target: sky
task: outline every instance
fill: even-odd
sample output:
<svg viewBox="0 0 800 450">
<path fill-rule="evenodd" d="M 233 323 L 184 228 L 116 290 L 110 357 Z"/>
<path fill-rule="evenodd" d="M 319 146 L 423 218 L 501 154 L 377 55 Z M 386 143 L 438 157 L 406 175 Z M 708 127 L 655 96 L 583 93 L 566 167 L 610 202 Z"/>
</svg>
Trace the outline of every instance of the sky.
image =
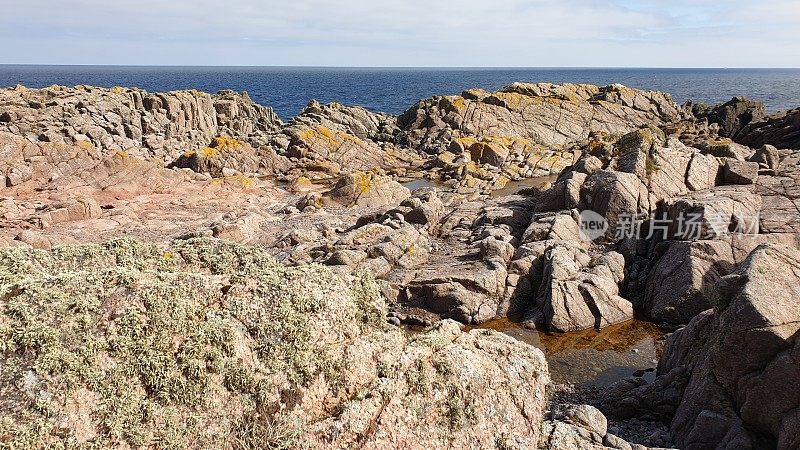
<svg viewBox="0 0 800 450">
<path fill-rule="evenodd" d="M 0 64 L 205 65 L 383 67 L 800 67 L 800 0 L 347 0 L 134 0 L 0 0 Z"/>
</svg>

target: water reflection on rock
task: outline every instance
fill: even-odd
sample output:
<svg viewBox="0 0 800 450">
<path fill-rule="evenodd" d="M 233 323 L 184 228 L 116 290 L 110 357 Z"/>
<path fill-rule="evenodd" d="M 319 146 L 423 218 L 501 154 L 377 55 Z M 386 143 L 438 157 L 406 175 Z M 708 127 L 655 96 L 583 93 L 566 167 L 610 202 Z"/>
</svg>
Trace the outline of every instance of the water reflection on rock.
<svg viewBox="0 0 800 450">
<path fill-rule="evenodd" d="M 526 190 L 541 190 L 545 189 L 558 178 L 557 175 L 547 175 L 549 176 L 536 177 L 524 179 L 517 181 L 509 181 L 503 188 L 495 190 L 491 193 L 491 198 L 497 198 L 505 196 L 520 194 L 524 194 Z"/>
<path fill-rule="evenodd" d="M 554 382 L 587 385 L 606 386 L 637 371 L 655 367 L 661 351 L 666 331 L 651 323 L 635 320 L 609 327 L 599 331 L 593 330 L 564 334 L 543 332 L 525 329 L 519 324 L 507 319 L 498 319 L 481 325 L 477 328 L 487 328 L 499 331 L 543 350 L 546 354 Z"/>
</svg>

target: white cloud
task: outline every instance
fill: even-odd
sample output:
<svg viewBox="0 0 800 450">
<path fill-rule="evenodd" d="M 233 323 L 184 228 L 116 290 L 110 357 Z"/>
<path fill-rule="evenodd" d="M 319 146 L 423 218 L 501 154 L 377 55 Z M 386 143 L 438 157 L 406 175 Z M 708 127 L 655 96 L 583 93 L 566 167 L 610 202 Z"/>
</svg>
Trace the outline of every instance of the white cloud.
<svg viewBox="0 0 800 450">
<path fill-rule="evenodd" d="M 493 2 L 473 0 L 338 0 L 297 0 L 286 2 L 271 0 L 228 0 L 118 1 L 74 0 L 69 2 L 0 0 L 0 38 L 4 44 L 0 52 L 0 62 L 60 63 L 173 64 L 453 66 L 800 66 L 800 41 L 794 29 L 800 21 L 800 7 L 794 0 L 765 0 L 760 2 L 707 0 L 497 0 Z"/>
</svg>

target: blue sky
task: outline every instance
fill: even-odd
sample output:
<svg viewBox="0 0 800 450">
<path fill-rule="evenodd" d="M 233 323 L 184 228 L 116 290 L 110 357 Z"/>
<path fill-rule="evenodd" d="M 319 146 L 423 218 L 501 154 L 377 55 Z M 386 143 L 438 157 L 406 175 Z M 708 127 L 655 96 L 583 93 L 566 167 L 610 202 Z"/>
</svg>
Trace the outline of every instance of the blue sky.
<svg viewBox="0 0 800 450">
<path fill-rule="evenodd" d="M 232 65 L 523 67 L 800 67 L 800 0 L 548 0 L 296 0 L 289 2 L 266 0 L 63 0 L 0 0 L 0 63 L 79 64 Z"/>
</svg>

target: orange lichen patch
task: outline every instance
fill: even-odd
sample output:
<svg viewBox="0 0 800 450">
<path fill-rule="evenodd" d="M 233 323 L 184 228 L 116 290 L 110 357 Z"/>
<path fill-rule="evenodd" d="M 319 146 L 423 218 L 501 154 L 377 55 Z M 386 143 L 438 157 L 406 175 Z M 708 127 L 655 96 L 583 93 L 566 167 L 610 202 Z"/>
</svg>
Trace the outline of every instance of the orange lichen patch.
<svg viewBox="0 0 800 450">
<path fill-rule="evenodd" d="M 240 147 L 244 144 L 240 141 L 236 139 L 223 135 L 214 138 L 211 143 L 209 147 L 222 151 L 223 150 L 235 149 Z"/>
<path fill-rule="evenodd" d="M 110 90 L 112 93 L 119 94 L 127 92 L 125 91 L 127 90 L 123 87 L 119 86 L 115 86 L 110 89 Z"/>
<path fill-rule="evenodd" d="M 466 101 L 463 97 L 459 96 L 448 96 L 443 98 L 443 106 L 446 110 L 458 112 L 466 110 Z"/>
<path fill-rule="evenodd" d="M 256 181 L 252 178 L 242 175 L 235 175 L 228 177 L 224 177 L 226 183 L 235 185 L 240 186 L 245 189 L 249 189 L 254 187 Z"/>
<path fill-rule="evenodd" d="M 500 105 L 510 109 L 521 109 L 534 103 L 536 97 L 532 97 L 516 93 L 506 92 L 499 92 L 492 95 L 490 98 L 494 100 L 499 100 Z"/>
<path fill-rule="evenodd" d="M 352 175 L 355 182 L 356 189 L 362 194 L 369 192 L 372 187 L 373 183 L 373 174 L 366 172 L 357 172 Z"/>
<path fill-rule="evenodd" d="M 497 104 L 511 110 L 520 110 L 532 105 L 547 103 L 554 105 L 560 105 L 567 100 L 560 96 L 531 96 L 513 92 L 497 92 L 487 99 L 491 103 Z"/>
<path fill-rule="evenodd" d="M 594 152 L 602 148 L 605 144 L 603 140 L 599 138 L 592 138 L 588 143 L 589 150 L 590 152 Z"/>
<path fill-rule="evenodd" d="M 305 141 L 311 140 L 315 138 L 317 134 L 315 130 L 313 129 L 306 129 L 308 130 L 304 130 L 298 134 L 298 139 Z"/>
<path fill-rule="evenodd" d="M 127 158 L 129 157 L 129 153 L 126 151 L 122 150 L 115 152 L 115 156 L 121 158 Z"/>
<path fill-rule="evenodd" d="M 473 140 L 472 144 L 467 146 L 470 156 L 473 161 L 496 164 L 502 162 L 511 154 L 527 154 L 533 152 L 533 146 L 528 139 L 516 136 L 502 136 L 491 135 L 483 137 L 479 140 Z M 487 154 L 490 162 L 483 159 Z M 466 143 L 466 139 L 462 138 Z"/>
<path fill-rule="evenodd" d="M 201 158 L 213 158 L 218 155 L 218 151 L 214 148 L 206 146 L 198 150 L 190 150 L 184 153 L 184 156 L 188 158 L 190 157 L 197 156 Z"/>
<path fill-rule="evenodd" d="M 504 176 L 500 176 L 494 183 L 494 189 L 501 189 L 505 187 L 510 181 L 510 179 Z"/>
<path fill-rule="evenodd" d="M 246 189 L 250 189 L 256 187 L 256 180 L 241 174 L 235 175 L 212 179 L 211 183 L 215 185 L 227 185 L 241 188 Z"/>
<path fill-rule="evenodd" d="M 537 162 L 536 167 L 543 169 L 552 170 L 560 165 L 564 166 L 564 161 L 560 154 L 553 154 L 555 155 L 546 156 L 542 158 Z"/>
<path fill-rule="evenodd" d="M 322 141 L 330 148 L 334 149 L 339 147 L 346 141 L 358 141 L 358 138 L 349 134 L 337 131 L 333 131 L 326 127 L 319 127 L 305 130 L 301 132 L 297 135 L 300 140 L 307 143 L 315 141 Z"/>
<path fill-rule="evenodd" d="M 467 136 L 465 137 L 460 137 L 455 139 L 455 141 L 462 145 L 462 147 L 467 148 L 472 145 L 478 142 L 476 138 L 471 136 Z"/>
<path fill-rule="evenodd" d="M 484 156 L 485 152 L 486 153 L 492 152 L 497 153 L 504 150 L 499 148 L 495 149 L 495 144 L 488 142 L 478 142 L 469 147 L 469 151 L 471 160 L 476 162 L 481 160 Z"/>
<path fill-rule="evenodd" d="M 82 149 L 88 151 L 94 150 L 95 148 L 91 141 L 84 140 L 80 140 L 76 142 L 77 146 Z"/>
<path fill-rule="evenodd" d="M 195 156 L 208 159 L 217 157 L 220 152 L 228 151 L 237 149 L 243 146 L 242 141 L 223 135 L 213 138 L 210 144 L 197 150 L 190 150 L 184 153 L 184 156 L 188 158 Z"/>
</svg>

